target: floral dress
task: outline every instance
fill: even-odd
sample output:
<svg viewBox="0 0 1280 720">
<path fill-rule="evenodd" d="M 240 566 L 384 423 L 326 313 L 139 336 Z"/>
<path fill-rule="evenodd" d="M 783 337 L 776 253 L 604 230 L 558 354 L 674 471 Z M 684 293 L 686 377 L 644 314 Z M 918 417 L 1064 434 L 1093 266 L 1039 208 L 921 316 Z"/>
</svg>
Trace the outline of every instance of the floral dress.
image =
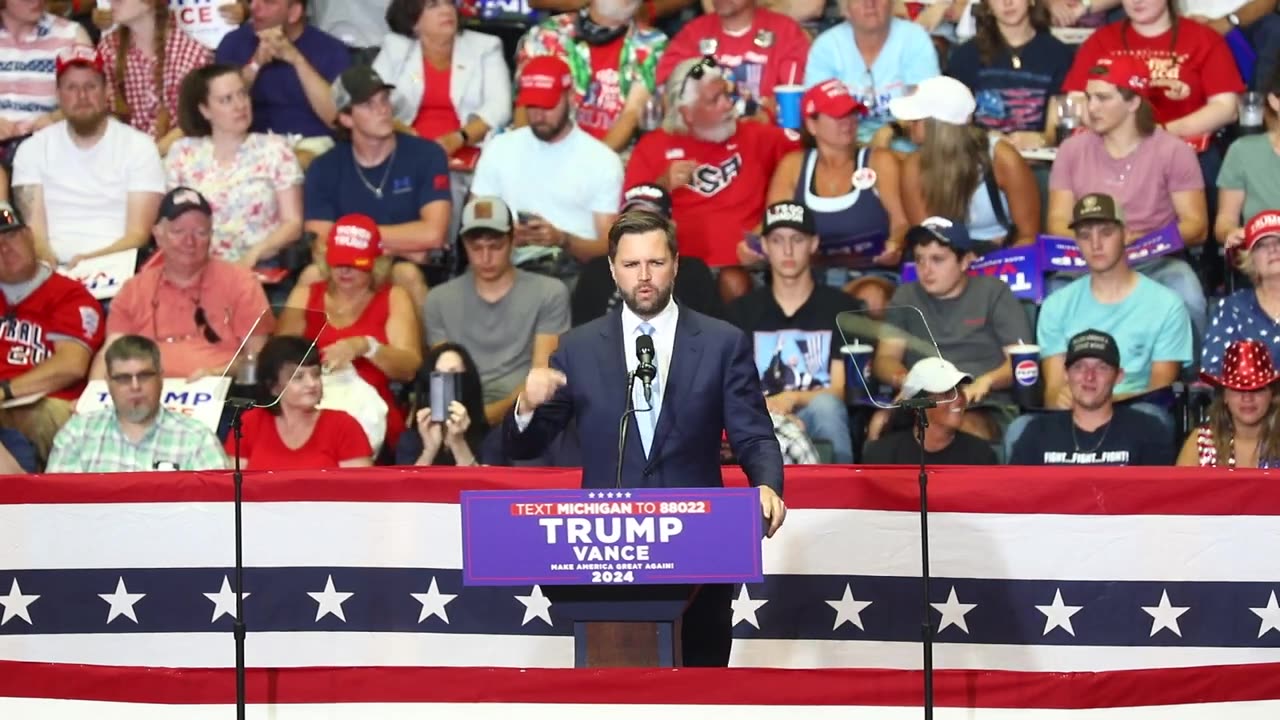
<svg viewBox="0 0 1280 720">
<path fill-rule="evenodd" d="M 215 160 L 212 139 L 207 137 L 180 139 L 174 143 L 165 161 L 167 187 L 188 186 L 202 193 L 213 208 L 213 231 L 211 255 L 233 263 L 270 235 L 281 223 L 277 192 L 303 183 L 303 174 L 293 151 L 283 137 L 272 134 L 250 133 L 241 145 L 233 163 L 224 165 Z"/>
</svg>

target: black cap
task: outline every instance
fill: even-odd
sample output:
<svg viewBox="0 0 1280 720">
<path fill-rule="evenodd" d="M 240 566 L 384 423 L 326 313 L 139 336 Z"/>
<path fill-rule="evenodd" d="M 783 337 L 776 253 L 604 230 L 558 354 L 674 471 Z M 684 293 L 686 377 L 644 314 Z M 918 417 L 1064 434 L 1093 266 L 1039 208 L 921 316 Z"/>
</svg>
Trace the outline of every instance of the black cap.
<svg viewBox="0 0 1280 720">
<path fill-rule="evenodd" d="M 1125 219 L 1123 211 L 1112 196 L 1100 193 L 1091 193 L 1083 196 L 1074 204 L 1071 222 L 1068 227 L 1074 230 L 1079 224 L 1090 222 L 1105 222 L 1125 225 Z"/>
<path fill-rule="evenodd" d="M 655 184 L 646 183 L 633 186 L 625 191 L 622 204 L 621 211 L 625 212 L 631 210 L 646 210 L 660 215 L 669 220 L 672 216 L 673 208 L 671 197 L 667 190 Z"/>
<path fill-rule="evenodd" d="M 21 218 L 16 209 L 6 202 L 0 201 L 0 233 L 16 230 L 26 227 L 25 223 Z"/>
<path fill-rule="evenodd" d="M 1069 367 L 1077 361 L 1086 358 L 1095 358 L 1103 361 L 1115 368 L 1120 369 L 1120 354 L 1118 346 L 1113 336 L 1105 332 L 1093 329 L 1087 329 L 1073 336 L 1069 341 L 1064 366 Z"/>
<path fill-rule="evenodd" d="M 336 108 L 340 111 L 347 109 L 352 105 L 366 102 L 378 92 L 384 89 L 392 89 L 396 86 L 385 82 L 377 72 L 369 65 L 353 65 L 343 72 L 332 86 L 332 95 Z"/>
<path fill-rule="evenodd" d="M 159 218 L 172 221 L 189 210 L 197 210 L 208 216 L 212 217 L 212 208 L 206 199 L 197 191 L 188 187 L 180 186 L 172 189 L 163 197 L 159 211 Z"/>
<path fill-rule="evenodd" d="M 781 201 L 768 206 L 765 211 L 761 235 L 767 235 L 775 229 L 784 228 L 789 228 L 807 235 L 815 235 L 816 231 L 812 214 L 804 205 L 789 201 Z"/>
</svg>

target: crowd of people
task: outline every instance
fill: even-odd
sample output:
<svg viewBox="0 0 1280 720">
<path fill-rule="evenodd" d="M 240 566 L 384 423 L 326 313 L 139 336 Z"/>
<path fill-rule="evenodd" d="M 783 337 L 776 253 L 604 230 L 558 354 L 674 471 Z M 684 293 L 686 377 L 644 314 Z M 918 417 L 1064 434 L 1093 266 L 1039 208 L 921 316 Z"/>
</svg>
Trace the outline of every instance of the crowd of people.
<svg viewBox="0 0 1280 720">
<path fill-rule="evenodd" d="M 183 29 L 168 0 L 110 0 L 108 9 L 52 0 L 0 0 L 0 347 L 7 351 L 0 369 L 0 472 L 226 468 L 233 453 L 250 469 L 579 462 L 571 430 L 538 459 L 514 459 L 500 434 L 531 369 L 546 367 L 564 332 L 619 306 L 607 236 L 621 212 L 648 212 L 674 221 L 678 234 L 676 302 L 739 327 L 749 338 L 767 405 L 788 462 L 915 463 L 1028 464 L 1176 464 L 1265 467 L 1280 458 L 1274 361 L 1280 346 L 1280 23 L 1275 0 L 958 0 L 921 6 L 887 0 L 776 3 L 752 0 L 539 0 L 528 30 L 514 42 L 485 32 L 483 0 L 228 0 L 218 11 L 234 28 L 209 45 Z M 260 406 L 242 416 L 242 442 L 162 405 L 165 378 L 195 382 L 210 376 L 252 377 Z M 67 274 L 83 262 L 136 251 L 136 273 L 103 303 Z M 1040 256 L 1046 235 L 1064 238 L 1069 251 L 1025 295 L 1023 274 L 979 269 L 1007 250 Z M 1213 390 L 1193 428 L 1174 422 L 1172 387 L 1201 383 Z M 76 401 L 89 381 L 106 381 L 112 407 L 77 414 Z M 920 395 L 937 400 L 924 430 L 892 401 Z M 1088 37 L 1076 47 L 1058 38 L 1064 28 Z"/>
</svg>

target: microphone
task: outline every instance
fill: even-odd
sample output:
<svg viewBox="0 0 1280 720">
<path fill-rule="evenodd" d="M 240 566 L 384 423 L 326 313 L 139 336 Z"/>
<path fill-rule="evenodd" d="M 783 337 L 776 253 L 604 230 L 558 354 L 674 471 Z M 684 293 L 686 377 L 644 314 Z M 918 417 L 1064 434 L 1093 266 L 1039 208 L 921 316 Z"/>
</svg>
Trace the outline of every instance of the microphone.
<svg viewBox="0 0 1280 720">
<path fill-rule="evenodd" d="M 651 405 L 652 383 L 657 375 L 657 369 L 654 364 L 655 350 L 654 344 L 651 336 L 642 334 L 636 338 L 636 352 L 639 363 L 635 372 L 636 377 L 642 380 L 643 392 L 646 403 Z"/>
</svg>

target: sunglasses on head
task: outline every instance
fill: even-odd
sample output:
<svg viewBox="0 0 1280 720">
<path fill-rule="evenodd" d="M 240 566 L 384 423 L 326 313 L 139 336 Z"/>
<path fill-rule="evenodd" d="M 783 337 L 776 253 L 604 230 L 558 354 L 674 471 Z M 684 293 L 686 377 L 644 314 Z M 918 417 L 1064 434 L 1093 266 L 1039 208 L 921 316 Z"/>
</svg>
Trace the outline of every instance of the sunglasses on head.
<svg viewBox="0 0 1280 720">
<path fill-rule="evenodd" d="M 706 55 L 688 71 L 681 83 L 679 95 L 683 96 L 685 87 L 690 80 L 701 81 L 708 72 L 710 70 L 718 68 L 718 64 L 713 56 Z"/>
</svg>

